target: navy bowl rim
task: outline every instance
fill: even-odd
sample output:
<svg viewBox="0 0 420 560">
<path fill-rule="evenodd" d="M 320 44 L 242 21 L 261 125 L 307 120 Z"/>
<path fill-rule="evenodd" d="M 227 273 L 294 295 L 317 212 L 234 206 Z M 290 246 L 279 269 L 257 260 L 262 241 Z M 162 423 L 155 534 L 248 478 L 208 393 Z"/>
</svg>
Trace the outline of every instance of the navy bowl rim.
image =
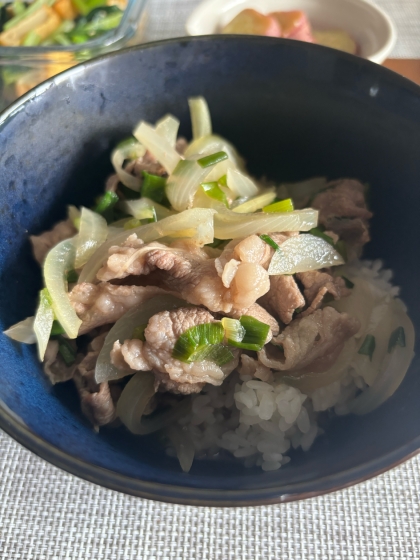
<svg viewBox="0 0 420 560">
<path fill-rule="evenodd" d="M 55 466 L 80 478 L 113 490 L 143 498 L 170 503 L 197 506 L 229 507 L 267 505 L 287 502 L 319 496 L 346 488 L 355 484 L 368 480 L 393 468 L 420 453 L 420 435 L 405 445 L 388 454 L 330 476 L 316 479 L 317 490 L 313 490 L 314 480 L 305 481 L 291 485 L 270 487 L 261 489 L 220 490 L 182 487 L 149 482 L 116 473 L 74 457 L 50 444 L 33 432 L 25 425 L 0 400 L 0 428 L 24 447 Z M 222 41 L 226 42 L 239 40 L 265 44 L 293 43 L 294 49 L 317 49 L 333 51 L 326 47 L 283 39 L 247 36 L 215 35 L 184 37 L 153 42 L 124 49 L 101 56 L 73 67 L 43 82 L 15 102 L 0 114 L 0 127 L 16 112 L 22 110 L 25 105 L 44 91 L 59 78 L 77 73 L 86 67 L 93 66 L 128 51 L 144 50 L 165 44 L 197 42 Z M 336 55 L 379 71 L 406 88 L 410 89 L 420 96 L 420 86 L 388 69 L 367 60 L 336 51 Z"/>
</svg>

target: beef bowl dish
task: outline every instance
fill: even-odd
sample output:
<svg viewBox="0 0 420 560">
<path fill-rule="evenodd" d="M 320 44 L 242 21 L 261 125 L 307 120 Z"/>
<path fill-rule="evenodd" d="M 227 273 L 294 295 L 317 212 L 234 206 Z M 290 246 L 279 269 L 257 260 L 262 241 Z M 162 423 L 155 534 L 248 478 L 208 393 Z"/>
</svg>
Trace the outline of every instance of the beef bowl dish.
<svg viewBox="0 0 420 560">
<path fill-rule="evenodd" d="M 416 280 L 418 229 L 413 211 L 418 195 L 413 186 L 420 173 L 414 150 L 419 134 L 418 89 L 412 84 L 370 63 L 320 47 L 256 38 L 215 37 L 162 43 L 105 57 L 67 72 L 31 93 L 5 115 L 1 126 L 4 158 L 2 237 L 2 322 L 1 425 L 21 442 L 59 466 L 95 482 L 138 495 L 177 502 L 230 505 L 265 503 L 314 495 L 366 479 L 414 453 L 419 448 L 420 418 L 413 395 L 418 383 L 415 349 L 419 307 Z"/>
</svg>

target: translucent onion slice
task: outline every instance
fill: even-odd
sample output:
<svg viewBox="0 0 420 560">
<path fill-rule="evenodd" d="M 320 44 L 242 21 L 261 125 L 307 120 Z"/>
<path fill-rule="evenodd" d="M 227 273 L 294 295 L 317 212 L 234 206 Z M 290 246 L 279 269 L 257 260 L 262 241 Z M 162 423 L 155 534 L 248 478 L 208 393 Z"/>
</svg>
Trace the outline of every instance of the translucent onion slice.
<svg viewBox="0 0 420 560">
<path fill-rule="evenodd" d="M 157 134 L 166 140 L 170 146 L 175 147 L 177 138 L 180 121 L 177 118 L 170 114 L 168 114 L 158 121 L 157 122 L 155 127 Z"/>
<path fill-rule="evenodd" d="M 100 245 L 105 242 L 108 235 L 108 229 L 106 220 L 101 215 L 82 206 L 79 228 L 79 234 L 75 237 L 76 253 L 74 268 L 78 269 L 85 264 Z"/>
<path fill-rule="evenodd" d="M 204 136 L 190 143 L 185 152 L 185 157 L 189 159 L 196 158 L 222 151 L 226 152 L 230 161 L 233 162 L 234 166 L 241 169 L 244 169 L 244 162 L 232 144 L 222 137 L 215 135 L 211 135 L 207 136 Z"/>
<path fill-rule="evenodd" d="M 214 217 L 214 234 L 217 239 L 230 239 L 244 237 L 254 234 L 289 231 L 308 231 L 317 225 L 318 217 L 318 211 L 311 209 L 299 210 L 287 213 L 269 214 L 260 213 L 250 214 L 239 214 L 233 211 L 228 210 L 222 205 L 215 206 L 214 201 L 209 203 L 212 208 L 217 208 L 217 213 Z"/>
<path fill-rule="evenodd" d="M 194 98 L 189 98 L 188 101 L 190 112 L 193 136 L 193 140 L 196 140 L 204 136 L 210 136 L 212 133 L 212 125 L 210 113 L 208 105 L 206 101 L 203 97 L 196 97 Z"/>
<path fill-rule="evenodd" d="M 186 415 L 190 412 L 191 402 L 190 398 L 184 397 L 181 401 L 171 408 L 152 414 L 142 418 L 141 423 L 138 430 L 141 435 L 146 435 L 160 430 L 171 425 L 179 419 Z"/>
<path fill-rule="evenodd" d="M 228 159 L 226 159 L 209 168 L 208 169 L 208 175 L 206 175 L 206 182 L 218 181 L 222 177 L 226 175 L 229 169 L 236 169 L 235 163 Z M 233 199 L 237 195 L 235 195 L 226 187 L 224 187 L 227 191 L 228 196 Z"/>
<path fill-rule="evenodd" d="M 40 360 L 43 361 L 45 353 L 50 336 L 54 318 L 54 313 L 50 296 L 47 289 L 45 288 L 40 291 L 40 302 L 35 317 L 33 327 L 38 345 L 38 352 Z"/>
<path fill-rule="evenodd" d="M 25 319 L 17 323 L 6 330 L 2 333 L 10 338 L 21 343 L 32 344 L 36 342 L 36 336 L 34 330 L 34 316 Z"/>
<path fill-rule="evenodd" d="M 142 417 L 148 404 L 155 393 L 154 385 L 155 379 L 153 372 L 138 372 L 129 381 L 122 392 L 117 404 L 117 414 L 125 426 L 134 434 L 139 434 L 139 426 L 141 426 Z"/>
<path fill-rule="evenodd" d="M 331 245 L 321 238 L 309 234 L 305 234 L 287 239 L 274 254 L 269 265 L 268 272 L 270 275 L 291 274 L 324 268 L 324 267 L 335 266 L 344 264 L 343 258 Z M 294 214 L 294 211 L 287 214 Z"/>
<path fill-rule="evenodd" d="M 194 445 L 188 431 L 180 426 L 174 425 L 167 430 L 167 434 L 176 451 L 179 462 L 182 470 L 187 473 L 190 471 L 195 455 L 195 450 Z"/>
<path fill-rule="evenodd" d="M 372 386 L 364 391 L 351 402 L 337 409 L 337 413 L 342 414 L 350 412 L 359 415 L 367 414 L 375 409 L 385 402 L 397 389 L 403 380 L 411 363 L 414 356 L 414 350 L 415 334 L 413 324 L 407 315 L 401 308 L 397 309 L 394 306 L 394 316 L 392 325 L 388 330 L 386 344 L 388 343 L 389 337 L 396 327 L 403 326 L 405 334 L 405 347 L 395 346 L 391 352 L 386 352 L 385 356 L 382 362 L 380 370 Z M 390 304 L 395 306 L 398 300 Z"/>
<path fill-rule="evenodd" d="M 202 168 L 195 160 L 181 160 L 176 167 L 174 171 L 168 178 L 165 191 L 169 201 L 174 209 L 180 212 L 192 206 L 194 196 L 204 179 L 209 173 L 209 168 Z"/>
<path fill-rule="evenodd" d="M 199 246 L 214 242 L 214 230 L 213 217 L 215 213 L 214 209 L 198 208 L 194 208 L 168 217 L 156 222 L 128 230 L 117 229 L 118 233 L 107 239 L 92 256 L 83 268 L 79 278 L 78 283 L 87 282 L 92 282 L 96 279 L 96 274 L 108 257 L 108 251 L 110 247 L 120 245 L 126 240 L 129 235 L 135 234 L 146 243 L 165 237 L 178 238 L 190 238 Z"/>
<path fill-rule="evenodd" d="M 150 317 L 161 311 L 173 309 L 187 305 L 184 301 L 169 295 L 162 295 L 151 299 L 141 304 L 141 306 L 133 308 L 126 313 L 113 325 L 106 338 L 97 360 L 95 370 L 95 379 L 97 383 L 103 382 L 124 377 L 132 373 L 126 370 L 119 370 L 111 363 L 110 354 L 114 344 L 118 340 L 121 342 L 131 338 L 135 328 L 148 323 Z"/>
<path fill-rule="evenodd" d="M 119 203 L 119 208 L 132 216 L 137 219 L 144 219 L 149 216 L 151 209 L 154 209 L 158 220 L 174 215 L 174 212 L 163 206 L 155 202 L 148 198 L 140 198 L 142 199 L 130 200 L 124 200 Z M 113 225 L 115 228 L 115 222 Z"/>
<path fill-rule="evenodd" d="M 75 251 L 74 239 L 68 239 L 59 243 L 49 251 L 46 257 L 43 271 L 45 283 L 50 295 L 55 316 L 64 329 L 68 337 L 72 339 L 77 337 L 80 326 L 82 322 L 77 315 L 70 302 L 67 291 L 68 287 L 66 276 L 68 271 L 74 269 Z"/>
<path fill-rule="evenodd" d="M 270 204 L 276 197 L 275 191 L 270 191 L 252 198 L 241 204 L 233 208 L 233 211 L 237 213 L 251 213 L 261 209 L 265 206 Z"/>
<path fill-rule="evenodd" d="M 155 128 L 142 121 L 133 132 L 133 134 L 161 164 L 170 175 L 172 173 L 181 159 L 182 159 L 180 155 L 170 143 L 161 134 L 157 132 Z"/>
<path fill-rule="evenodd" d="M 141 178 L 135 177 L 123 169 L 124 162 L 128 159 L 135 159 L 144 156 L 146 149 L 139 143 L 133 140 L 133 142 L 123 142 L 111 153 L 111 161 L 115 171 L 123 185 L 135 191 L 139 191 L 141 182 Z"/>
<path fill-rule="evenodd" d="M 252 197 L 257 195 L 259 190 L 256 184 L 248 177 L 236 169 L 227 169 L 227 185 L 228 187 L 236 197 Z"/>
</svg>

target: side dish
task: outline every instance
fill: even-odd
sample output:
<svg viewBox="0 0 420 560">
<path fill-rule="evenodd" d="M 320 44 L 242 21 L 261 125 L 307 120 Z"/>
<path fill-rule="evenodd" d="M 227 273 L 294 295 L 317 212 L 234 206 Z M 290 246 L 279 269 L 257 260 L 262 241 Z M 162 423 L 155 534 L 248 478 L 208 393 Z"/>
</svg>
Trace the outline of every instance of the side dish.
<svg viewBox="0 0 420 560">
<path fill-rule="evenodd" d="M 253 9 L 245 9 L 238 14 L 226 25 L 221 28 L 221 33 L 228 34 L 243 34 L 260 35 L 293 39 L 323 45 L 353 54 L 357 54 L 357 47 L 356 43 L 350 35 L 344 30 L 313 30 L 310 22 L 304 11 L 299 10 L 289 11 L 280 11 L 267 14 L 263 14 Z"/>
</svg>

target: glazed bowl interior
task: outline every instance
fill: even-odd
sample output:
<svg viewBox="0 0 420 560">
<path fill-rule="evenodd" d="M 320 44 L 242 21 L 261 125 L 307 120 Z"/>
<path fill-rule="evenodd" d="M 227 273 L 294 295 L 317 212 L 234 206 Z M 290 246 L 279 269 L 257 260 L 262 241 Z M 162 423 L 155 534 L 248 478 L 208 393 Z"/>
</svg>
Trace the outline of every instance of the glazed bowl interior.
<svg viewBox="0 0 420 560">
<path fill-rule="evenodd" d="M 392 268 L 416 329 L 420 329 L 420 301 L 418 283 L 420 180 L 420 90 L 414 84 L 369 62 L 325 48 L 297 42 L 247 37 L 207 37 L 165 42 L 108 55 L 72 69 L 36 88 L 4 114 L 0 123 L 1 208 L 0 229 L 0 308 L 1 330 L 33 313 L 42 274 L 31 258 L 28 233 L 39 233 L 65 216 L 65 204 L 91 204 L 111 170 L 108 156 L 116 141 L 127 136 L 140 118 L 153 122 L 169 111 L 181 120 L 181 134 L 190 137 L 187 96 L 205 95 L 211 108 L 214 130 L 234 143 L 247 160 L 250 172 L 286 182 L 323 174 L 333 178 L 351 176 L 371 184 L 372 238 L 364 256 L 383 259 L 387 267 Z M 94 482 L 132 494 L 173 502 L 232 505 L 266 503 L 320 494 L 375 475 L 412 454 L 420 447 L 420 374 L 417 356 L 400 388 L 383 406 L 367 416 L 336 417 L 308 453 L 292 452 L 292 462 L 276 472 L 264 473 L 257 469 L 246 469 L 233 460 L 196 461 L 189 475 L 182 473 L 176 460 L 166 456 L 156 436 L 138 438 L 120 429 L 94 432 L 80 414 L 77 397 L 70 383 L 51 387 L 43 375 L 34 347 L 22 346 L 0 336 L 0 426 L 26 446 L 58 466 Z"/>
</svg>

